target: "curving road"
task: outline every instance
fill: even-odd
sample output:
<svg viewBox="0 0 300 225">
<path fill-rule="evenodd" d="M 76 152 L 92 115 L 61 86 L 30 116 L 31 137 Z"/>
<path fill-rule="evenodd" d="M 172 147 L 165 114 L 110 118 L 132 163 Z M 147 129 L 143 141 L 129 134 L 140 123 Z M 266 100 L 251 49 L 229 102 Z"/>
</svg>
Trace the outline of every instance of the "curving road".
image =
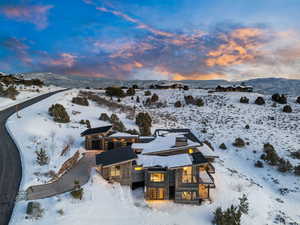
<svg viewBox="0 0 300 225">
<path fill-rule="evenodd" d="M 22 175 L 22 167 L 19 152 L 15 144 L 12 139 L 9 135 L 6 129 L 5 124 L 8 118 L 16 111 L 16 107 L 13 106 L 0 112 L 0 225 L 8 225 L 12 214 L 15 203 L 15 199 L 19 190 L 19 186 L 21 181 Z M 22 103 L 18 104 L 18 109 L 20 110 L 31 105 L 60 92 L 64 91 L 66 90 L 60 90 L 54 92 L 48 93 L 34 98 Z"/>
</svg>

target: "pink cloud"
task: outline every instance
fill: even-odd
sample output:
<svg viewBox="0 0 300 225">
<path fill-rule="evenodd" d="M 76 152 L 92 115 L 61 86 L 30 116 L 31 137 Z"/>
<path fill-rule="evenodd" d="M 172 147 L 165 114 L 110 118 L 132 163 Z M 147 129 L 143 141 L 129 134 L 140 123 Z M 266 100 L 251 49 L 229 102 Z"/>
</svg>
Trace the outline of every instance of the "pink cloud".
<svg viewBox="0 0 300 225">
<path fill-rule="evenodd" d="M 1 8 L 0 9 L 0 13 L 4 14 L 7 18 L 12 19 L 18 21 L 22 21 L 31 23 L 35 25 L 36 25 L 37 29 L 45 29 L 48 25 L 48 11 L 54 6 L 50 5 L 33 5 L 31 6 L 5 6 Z"/>
<path fill-rule="evenodd" d="M 45 64 L 49 64 L 55 66 L 71 67 L 76 63 L 76 58 L 78 57 L 69 53 L 61 53 L 58 58 L 50 60 L 48 63 Z"/>
</svg>

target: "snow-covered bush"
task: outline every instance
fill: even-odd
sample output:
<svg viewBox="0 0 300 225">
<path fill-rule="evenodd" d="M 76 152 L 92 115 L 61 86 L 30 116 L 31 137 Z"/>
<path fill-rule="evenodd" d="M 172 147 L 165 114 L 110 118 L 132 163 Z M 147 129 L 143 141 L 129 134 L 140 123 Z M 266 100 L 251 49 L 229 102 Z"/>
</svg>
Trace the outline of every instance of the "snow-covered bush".
<svg viewBox="0 0 300 225">
<path fill-rule="evenodd" d="M 240 225 L 241 223 L 241 216 L 244 214 L 248 214 L 249 209 L 249 205 L 247 197 L 244 193 L 243 196 L 238 200 L 240 201 L 238 206 L 231 205 L 229 208 L 223 211 L 221 207 L 219 207 L 215 210 L 214 215 L 214 219 L 213 217 L 212 223 L 216 225 Z"/>
<path fill-rule="evenodd" d="M 144 95 L 147 96 L 151 96 L 151 92 L 148 90 L 144 92 Z"/>
<path fill-rule="evenodd" d="M 268 163 L 268 164 L 273 165 L 273 166 L 278 164 L 280 158 L 277 153 L 273 146 L 274 145 L 272 145 L 268 143 L 266 144 L 264 144 L 264 148 L 263 149 L 264 153 L 261 157 L 261 159 L 262 159 Z"/>
<path fill-rule="evenodd" d="M 182 106 L 182 105 L 180 101 L 176 101 L 174 105 L 174 106 L 178 108 Z"/>
<path fill-rule="evenodd" d="M 258 99 L 255 100 L 255 104 L 260 105 L 264 105 L 265 103 L 265 101 L 263 97 L 260 96 L 256 98 Z"/>
<path fill-rule="evenodd" d="M 280 104 L 286 104 L 287 102 L 287 97 L 284 95 L 283 94 L 281 95 L 277 93 L 272 95 L 272 100 Z"/>
<path fill-rule="evenodd" d="M 135 94 L 136 93 L 134 88 L 129 88 L 126 93 L 128 97 L 129 96 L 134 96 Z"/>
<path fill-rule="evenodd" d="M 294 174 L 298 176 L 300 176 L 300 165 L 296 166 L 294 168 Z"/>
<path fill-rule="evenodd" d="M 140 133 L 143 136 L 150 136 L 151 134 L 151 132 L 152 120 L 150 116 L 146 111 L 145 113 L 141 112 L 136 116 L 136 124 L 138 125 Z"/>
<path fill-rule="evenodd" d="M 225 144 L 223 143 L 218 147 L 221 149 L 226 150 L 227 148 Z"/>
<path fill-rule="evenodd" d="M 187 104 L 194 104 L 195 102 L 194 97 L 191 95 L 187 95 L 189 96 L 184 96 L 185 102 Z"/>
<path fill-rule="evenodd" d="M 110 120 L 109 116 L 105 113 L 101 113 L 101 116 L 100 114 L 99 120 L 106 121 L 110 121 Z"/>
<path fill-rule="evenodd" d="M 238 147 L 240 148 L 245 146 L 245 141 L 241 138 L 236 138 L 233 144 L 233 146 Z"/>
<path fill-rule="evenodd" d="M 286 172 L 292 171 L 293 167 L 289 161 L 282 158 L 280 158 L 278 165 L 278 171 L 283 172 L 283 173 Z"/>
<path fill-rule="evenodd" d="M 106 90 L 106 92 L 105 92 L 107 96 L 113 97 L 117 97 L 121 98 L 126 96 L 125 92 L 123 91 L 121 87 L 107 87 Z"/>
<path fill-rule="evenodd" d="M 52 116 L 55 122 L 64 123 L 66 123 L 70 122 L 70 118 L 66 110 L 63 105 L 59 104 L 55 104 L 50 107 L 48 111 L 49 111 L 50 116 Z"/>
<path fill-rule="evenodd" d="M 204 102 L 201 98 L 197 98 L 195 101 L 195 105 L 200 107 L 204 106 Z"/>
<path fill-rule="evenodd" d="M 259 160 L 254 164 L 255 166 L 255 167 L 259 168 L 263 168 L 264 167 L 262 162 Z"/>
<path fill-rule="evenodd" d="M 292 109 L 290 105 L 285 105 L 283 108 L 283 112 L 288 113 L 292 113 Z"/>
<path fill-rule="evenodd" d="M 158 101 L 159 99 L 158 95 L 155 93 L 151 96 L 151 102 L 154 103 Z"/>
<path fill-rule="evenodd" d="M 0 89 L 0 96 L 12 99 L 13 100 L 15 100 L 17 95 L 19 94 L 19 93 L 15 87 L 13 86 L 9 86 L 5 91 L 3 87 L 1 91 Z"/>
<path fill-rule="evenodd" d="M 87 106 L 89 105 L 89 103 L 87 99 L 88 98 L 80 97 L 73 97 L 72 102 L 72 103 L 80 105 Z"/>
<path fill-rule="evenodd" d="M 80 186 L 79 181 L 75 180 L 74 183 L 74 190 L 70 192 L 70 193 L 73 198 L 82 200 L 83 196 L 83 188 Z"/>
<path fill-rule="evenodd" d="M 240 99 L 240 103 L 248 104 L 249 102 L 249 98 L 245 97 L 241 97 Z"/>
</svg>

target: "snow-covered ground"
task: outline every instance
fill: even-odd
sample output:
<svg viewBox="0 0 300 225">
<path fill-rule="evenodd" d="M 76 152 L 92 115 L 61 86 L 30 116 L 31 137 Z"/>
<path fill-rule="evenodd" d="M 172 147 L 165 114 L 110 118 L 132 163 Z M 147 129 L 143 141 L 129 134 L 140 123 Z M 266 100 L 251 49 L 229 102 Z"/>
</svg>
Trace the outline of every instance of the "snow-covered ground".
<svg viewBox="0 0 300 225">
<path fill-rule="evenodd" d="M 191 128 L 200 140 L 209 140 L 215 149 L 215 153 L 220 157 L 215 163 L 216 171 L 215 178 L 217 188 L 211 192 L 213 203 L 199 206 L 180 205 L 169 202 L 146 205 L 141 188 L 131 192 L 127 187 L 121 187 L 117 184 L 108 184 L 97 174 L 93 173 L 91 181 L 84 186 L 84 200 L 74 200 L 68 193 L 39 201 L 44 209 L 44 216 L 38 220 L 25 219 L 25 214 L 27 202 L 19 201 L 16 205 L 11 225 L 28 224 L 56 224 L 60 225 L 75 224 L 133 225 L 137 224 L 154 225 L 182 225 L 211 224 L 214 210 L 219 206 L 226 208 L 232 204 L 236 204 L 243 193 L 247 194 L 250 205 L 249 214 L 242 217 L 242 224 L 248 225 L 267 224 L 274 224 L 275 218 L 279 215 L 285 218 L 286 223 L 291 222 L 300 222 L 300 212 L 299 208 L 300 196 L 300 178 L 290 173 L 280 173 L 276 169 L 265 164 L 265 168 L 257 168 L 253 165 L 261 156 L 263 144 L 268 142 L 272 144 L 280 156 L 290 160 L 293 165 L 299 164 L 299 160 L 290 158 L 290 152 L 300 150 L 300 105 L 295 104 L 295 97 L 289 97 L 289 102 L 294 112 L 289 114 L 281 112 L 283 106 L 271 107 L 270 96 L 263 96 L 267 99 L 266 106 L 253 105 L 254 101 L 259 94 L 253 93 L 216 93 L 210 94 L 203 90 L 193 89 L 188 91 L 164 90 L 151 90 L 159 95 L 160 101 L 165 102 L 167 107 L 148 109 L 129 97 L 123 98 L 121 104 L 136 106 L 138 111 L 148 111 L 154 120 L 153 129 L 161 127 L 174 128 Z M 50 179 L 47 173 L 51 170 L 57 171 L 60 165 L 78 149 L 82 148 L 83 139 L 79 134 L 86 128 L 78 121 L 89 119 L 93 128 L 106 124 L 98 119 L 101 113 L 106 112 L 109 116 L 112 112 L 108 108 L 99 106 L 90 101 L 90 106 L 80 106 L 71 103 L 71 98 L 78 95 L 78 90 L 70 90 L 51 97 L 39 103 L 22 110 L 20 120 L 13 115 L 8 121 L 7 126 L 14 135 L 21 151 L 24 170 L 21 190 L 25 190 L 28 186 L 45 182 Z M 56 124 L 48 114 L 48 108 L 55 103 L 59 103 L 65 106 L 71 118 L 71 122 L 67 124 Z M 187 106 L 175 109 L 174 104 L 178 99 L 184 102 L 184 95 L 190 95 L 202 97 L 205 101 L 205 107 Z M 49 165 L 40 167 L 35 161 L 35 149 L 44 148 L 51 158 Z M 133 120 L 127 119 L 125 113 L 113 112 L 117 114 L 127 128 L 136 128 Z M 60 156 L 62 149 L 71 138 L 75 141 L 69 153 L 65 156 Z M 250 144 L 240 149 L 233 146 L 233 142 L 239 136 Z M 250 104 L 242 104 L 238 101 L 242 95 L 250 98 Z M 142 90 L 135 94 L 140 97 L 140 102 L 146 99 Z M 223 151 L 218 147 L 221 143 L 225 143 L 228 149 Z M 279 188 L 288 188 L 288 193 L 281 195 Z M 250 125 L 250 129 L 245 129 L 246 124 Z M 63 210 L 63 215 L 57 211 Z"/>
<path fill-rule="evenodd" d="M 0 97 L 0 111 L 9 107 L 20 103 L 29 99 L 43 94 L 61 89 L 55 86 L 45 86 L 41 88 L 40 87 L 28 86 L 27 85 L 26 90 L 23 85 L 19 85 L 18 87 L 17 85 L 17 89 L 20 93 L 16 96 L 16 100 L 13 100 L 8 98 Z M 37 88 L 40 91 L 38 92 L 37 93 Z"/>
</svg>

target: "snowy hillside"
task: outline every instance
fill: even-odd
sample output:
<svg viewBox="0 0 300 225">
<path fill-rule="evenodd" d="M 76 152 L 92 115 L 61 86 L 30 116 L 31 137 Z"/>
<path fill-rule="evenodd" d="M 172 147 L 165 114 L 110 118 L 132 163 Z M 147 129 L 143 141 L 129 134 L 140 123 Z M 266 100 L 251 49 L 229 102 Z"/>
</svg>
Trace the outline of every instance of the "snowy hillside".
<svg viewBox="0 0 300 225">
<path fill-rule="evenodd" d="M 103 88 L 103 87 L 116 85 L 117 86 L 125 86 L 129 87 L 135 84 L 141 87 L 148 87 L 152 84 L 159 81 L 151 80 L 116 80 L 105 78 L 97 78 L 85 76 L 71 75 L 67 75 L 48 73 L 28 73 L 23 76 L 29 78 L 38 78 L 42 80 L 47 84 L 52 85 L 56 85 L 64 87 L 73 88 L 84 88 L 88 87 L 95 88 Z M 248 85 L 252 85 L 255 90 L 265 94 L 282 93 L 288 94 L 293 96 L 300 95 L 300 80 L 296 80 L 280 78 L 262 78 L 258 79 L 254 79 L 243 81 Z M 193 88 L 214 88 L 218 85 L 239 85 L 241 82 L 236 81 L 232 82 L 224 80 L 183 80 L 185 81 L 178 81 L 185 84 Z"/>
<path fill-rule="evenodd" d="M 0 97 L 0 110 L 2 110 L 9 107 L 17 104 L 24 101 L 29 99 L 43 94 L 61 89 L 55 86 L 51 86 L 37 87 L 33 86 L 25 87 L 21 85 L 19 85 L 15 87 L 17 89 L 19 93 L 16 97 L 16 100 L 13 100 L 9 98 L 4 97 Z"/>
<path fill-rule="evenodd" d="M 275 148 L 279 156 L 289 160 L 293 166 L 299 165 L 300 161 L 291 157 L 291 153 L 300 150 L 300 104 L 295 103 L 295 97 L 288 97 L 288 103 L 293 109 L 292 113 L 282 113 L 282 105 L 273 106 L 269 96 L 264 96 L 267 104 L 260 106 L 253 103 L 257 97 L 262 95 L 254 93 L 209 93 L 205 90 L 191 89 L 187 91 L 169 90 L 151 90 L 152 94 L 156 93 L 162 103 L 161 107 L 146 107 L 142 104 L 147 98 L 142 91 L 138 91 L 134 97 L 125 97 L 120 103 L 127 106 L 135 106 L 137 112 L 146 111 L 150 113 L 154 122 L 152 129 L 159 128 L 190 128 L 201 141 L 209 141 L 215 149 L 214 153 L 219 156 L 214 165 L 216 169 L 215 179 L 217 188 L 211 193 L 212 203 L 199 206 L 181 205 L 170 202 L 152 204 L 147 204 L 143 197 L 143 190 L 139 189 L 132 191 L 117 184 L 109 184 L 94 172 L 89 183 L 84 186 L 84 195 L 83 200 L 75 200 L 68 193 L 39 201 L 44 210 L 42 218 L 36 219 L 26 219 L 26 211 L 27 201 L 18 201 L 10 225 L 28 224 L 45 225 L 51 224 L 64 225 L 88 225 L 92 224 L 115 225 L 199 225 L 210 225 L 213 217 L 213 211 L 220 206 L 224 209 L 237 202 L 244 192 L 249 198 L 249 214 L 242 217 L 242 225 L 275 224 L 300 224 L 300 213 L 299 209 L 300 195 L 300 177 L 295 176 L 292 172 L 283 173 L 265 163 L 263 168 L 254 167 L 255 162 L 261 158 L 264 143 L 271 143 Z M 89 106 L 80 106 L 71 103 L 72 98 L 78 95 L 79 90 L 70 90 L 51 97 L 21 111 L 19 120 L 15 115 L 10 118 L 7 125 L 18 144 L 22 155 L 23 169 L 23 177 L 21 190 L 25 190 L 30 185 L 43 183 L 50 180 L 49 171 L 57 171 L 63 162 L 71 156 L 78 149 L 83 149 L 83 138 L 79 135 L 86 127 L 80 124 L 80 120 L 90 120 L 92 127 L 106 125 L 98 119 L 102 112 L 109 114 L 116 113 L 128 129 L 137 128 L 134 122 L 124 113 L 99 105 L 89 100 Z M 54 102 L 64 105 L 71 119 L 71 123 L 63 124 L 55 123 L 48 114 L 48 109 Z M 175 109 L 174 103 L 179 100 L 184 105 L 184 95 L 200 96 L 204 101 L 204 106 L 187 105 Z M 45 149 L 50 157 L 50 165 L 40 166 L 35 162 L 35 151 L 41 148 Z M 70 139 L 75 140 L 66 156 L 59 156 L 65 145 Z M 231 145 L 238 136 L 247 142 L 245 147 L 239 148 Z M 250 100 L 250 104 L 243 104 L 239 102 L 241 96 L 247 96 Z M 223 143 L 227 146 L 227 150 L 223 150 L 218 147 Z M 99 95 L 104 96 L 103 91 L 94 91 Z M 139 95 L 140 104 L 135 100 Z M 249 129 L 244 128 L 249 124 Z"/>
</svg>

